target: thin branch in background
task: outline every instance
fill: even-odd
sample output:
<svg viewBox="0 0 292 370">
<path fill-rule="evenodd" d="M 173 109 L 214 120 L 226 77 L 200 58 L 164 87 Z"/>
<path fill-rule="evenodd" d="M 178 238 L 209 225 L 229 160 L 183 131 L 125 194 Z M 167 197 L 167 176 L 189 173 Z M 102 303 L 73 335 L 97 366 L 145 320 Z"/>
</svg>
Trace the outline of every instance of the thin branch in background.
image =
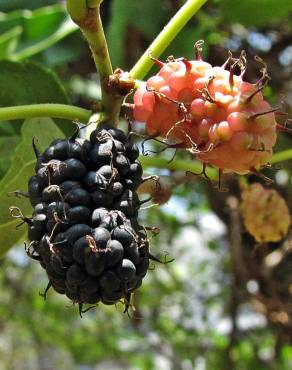
<svg viewBox="0 0 292 370">
<path fill-rule="evenodd" d="M 246 276 L 243 262 L 242 249 L 241 226 L 239 208 L 239 200 L 234 196 L 229 196 L 226 201 L 229 212 L 229 233 L 231 266 L 230 267 L 231 284 L 230 288 L 229 311 L 232 327 L 229 336 L 229 343 L 226 349 L 226 368 L 232 370 L 236 370 L 236 364 L 232 355 L 232 352 L 238 341 L 238 329 L 237 322 L 238 310 L 240 303 L 240 292 L 244 283 L 245 285 Z"/>
</svg>

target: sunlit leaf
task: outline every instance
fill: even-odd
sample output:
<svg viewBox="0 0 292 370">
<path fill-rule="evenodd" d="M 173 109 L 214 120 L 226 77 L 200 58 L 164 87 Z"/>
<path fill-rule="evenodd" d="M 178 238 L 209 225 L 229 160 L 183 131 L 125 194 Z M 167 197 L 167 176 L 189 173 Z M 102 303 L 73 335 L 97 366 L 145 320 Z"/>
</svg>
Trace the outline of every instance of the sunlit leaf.
<svg viewBox="0 0 292 370">
<path fill-rule="evenodd" d="M 27 191 L 27 184 L 29 177 L 34 174 L 35 156 L 31 146 L 32 138 L 35 137 L 38 141 L 38 146 L 43 149 L 55 138 L 64 136 L 52 119 L 46 118 L 29 119 L 24 122 L 21 132 L 21 140 L 15 151 L 11 166 L 5 176 L 0 183 L 0 202 L 1 206 L 0 211 L 0 257 L 25 235 L 26 230 L 25 226 L 17 230 L 15 229 L 17 222 L 10 217 L 9 207 L 14 205 L 21 208 L 24 215 L 29 215 L 32 209 L 28 199 L 24 198 L 16 198 L 11 196 L 11 192 L 18 190 Z"/>
</svg>

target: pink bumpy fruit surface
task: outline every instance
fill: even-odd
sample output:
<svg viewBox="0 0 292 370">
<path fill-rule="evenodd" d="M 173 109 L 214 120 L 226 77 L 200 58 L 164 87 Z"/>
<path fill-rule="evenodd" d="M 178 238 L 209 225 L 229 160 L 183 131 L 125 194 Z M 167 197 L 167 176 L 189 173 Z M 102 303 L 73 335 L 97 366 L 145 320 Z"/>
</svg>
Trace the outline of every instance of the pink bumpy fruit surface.
<svg viewBox="0 0 292 370">
<path fill-rule="evenodd" d="M 226 66 L 220 67 L 213 67 L 209 64 L 201 60 L 188 61 L 184 58 L 163 63 L 157 75 L 150 77 L 145 83 L 141 83 L 134 96 L 134 119 L 139 122 L 145 122 L 147 135 L 155 137 L 159 136 L 174 142 L 196 154 L 199 159 L 220 169 L 224 172 L 247 173 L 252 169 L 258 169 L 268 163 L 272 155 L 272 149 L 276 140 L 276 123 L 275 116 L 268 102 L 264 100 L 261 90 L 261 84 L 253 84 L 243 81 L 243 74 L 235 75 L 233 69 L 225 70 Z"/>
<path fill-rule="evenodd" d="M 270 242 L 276 242 L 281 240 L 287 235 L 291 220 L 290 213 L 285 201 L 276 190 L 265 188 L 259 183 L 253 183 L 253 184 L 245 188 L 242 193 L 241 212 L 245 226 L 248 232 L 254 237 L 256 241 L 261 243 Z"/>
</svg>

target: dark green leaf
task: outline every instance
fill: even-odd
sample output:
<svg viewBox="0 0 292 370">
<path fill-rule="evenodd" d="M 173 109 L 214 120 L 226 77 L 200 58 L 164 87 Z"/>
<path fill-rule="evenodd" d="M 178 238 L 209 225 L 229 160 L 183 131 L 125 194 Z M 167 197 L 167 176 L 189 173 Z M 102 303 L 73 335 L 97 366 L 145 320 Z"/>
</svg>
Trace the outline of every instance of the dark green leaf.
<svg viewBox="0 0 292 370">
<path fill-rule="evenodd" d="M 143 9 L 141 9 L 141 3 L 136 1 L 132 1 L 133 5 L 132 16 L 130 22 L 143 31 L 147 37 L 151 39 L 155 37 L 161 30 L 161 26 L 164 22 L 168 21 L 165 4 L 162 2 L 157 2 L 157 0 L 150 0 L 143 2 Z"/>
<path fill-rule="evenodd" d="M 150 0 L 143 2 L 138 2 L 134 0 L 113 0 L 111 7 L 111 21 L 108 30 L 108 37 L 107 37 L 110 49 L 114 51 L 113 56 L 113 66 L 123 66 L 125 60 L 124 47 L 124 43 L 123 41 L 129 24 L 133 25 L 144 33 L 150 40 L 155 37 L 156 34 L 159 33 L 162 21 L 165 17 L 165 10 L 162 4 L 156 0 Z"/>
<path fill-rule="evenodd" d="M 247 26 L 262 26 L 266 25 L 270 26 L 272 22 L 281 21 L 283 17 L 287 17 L 292 10 L 292 4 L 291 0 L 281 0 L 280 2 L 277 0 L 225 0 L 221 2 L 222 4 L 222 8 L 221 13 L 223 17 L 226 21 L 234 23 L 238 22 Z"/>
<path fill-rule="evenodd" d="M 0 61 L 0 68 L 1 72 L 0 77 L 0 107 L 19 105 L 43 103 L 68 103 L 68 99 L 64 89 L 56 75 L 50 70 L 44 68 L 32 62 L 21 63 L 5 61 Z M 72 124 L 65 120 L 61 120 L 59 124 L 62 131 L 68 134 L 72 132 Z"/>
<path fill-rule="evenodd" d="M 32 9 L 43 6 L 50 5 L 56 3 L 56 1 L 54 0 L 29 0 L 31 1 L 23 0 L 1 0 L 1 11 L 8 11 L 25 8 L 26 9 Z"/>
<path fill-rule="evenodd" d="M 126 0 L 113 0 L 111 6 L 111 21 L 108 28 L 107 36 L 107 40 L 109 45 L 109 49 L 113 51 L 112 60 L 114 67 L 123 65 L 124 61 L 124 49 L 123 42 L 125 34 L 126 28 L 129 18 L 129 6 L 125 7 L 125 3 L 129 1 Z"/>
<path fill-rule="evenodd" d="M 37 55 L 34 59 L 43 63 L 48 66 L 55 68 L 59 66 L 62 66 L 79 58 L 81 58 L 83 54 L 87 53 L 87 46 L 83 38 L 76 34 L 70 35 L 56 44 L 55 44 L 40 54 Z"/>
</svg>

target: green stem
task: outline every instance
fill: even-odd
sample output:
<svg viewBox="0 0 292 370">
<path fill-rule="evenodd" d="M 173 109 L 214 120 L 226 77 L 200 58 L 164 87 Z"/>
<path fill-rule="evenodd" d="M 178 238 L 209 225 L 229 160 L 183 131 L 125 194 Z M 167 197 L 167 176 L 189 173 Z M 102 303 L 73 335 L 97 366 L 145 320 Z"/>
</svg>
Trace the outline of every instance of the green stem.
<svg viewBox="0 0 292 370">
<path fill-rule="evenodd" d="M 196 173 L 200 172 L 202 168 L 202 164 L 200 162 L 191 160 L 174 160 L 169 163 L 169 160 L 164 158 L 158 157 L 144 156 L 140 156 L 139 160 L 144 168 L 154 168 L 174 170 L 189 171 Z M 283 161 L 292 159 L 292 149 L 288 149 L 277 153 L 273 155 L 271 162 L 273 164 L 275 164 Z M 218 180 L 218 171 L 211 167 L 207 167 L 207 174 L 211 180 Z"/>
<path fill-rule="evenodd" d="M 130 72 L 131 76 L 136 79 L 143 79 L 149 71 L 153 65 L 153 61 L 149 57 L 149 52 L 153 57 L 158 58 L 186 24 L 197 12 L 201 7 L 208 0 L 188 0 L 181 8 L 165 27 L 141 57 L 135 65 Z"/>
<path fill-rule="evenodd" d="M 87 8 L 86 0 L 67 0 L 67 9 L 73 21 L 77 23 L 77 20 L 85 18 L 87 14 L 88 9 Z"/>
<path fill-rule="evenodd" d="M 121 99 L 114 96 L 110 93 L 108 85 L 109 77 L 113 72 L 110 58 L 100 15 L 100 6 L 103 0 L 67 0 L 67 9 L 73 21 L 79 26 L 85 37 L 91 49 L 96 68 L 99 73 L 102 93 L 102 103 L 104 114 L 103 120 L 114 126 L 118 124 L 121 103 Z"/>
<path fill-rule="evenodd" d="M 92 114 L 92 112 L 88 110 L 74 106 L 61 104 L 34 104 L 32 105 L 26 105 L 0 108 L 0 121 L 12 120 L 39 117 L 49 117 L 67 119 L 71 121 L 74 120 L 78 120 L 82 122 L 87 123 L 89 119 Z"/>
<path fill-rule="evenodd" d="M 87 5 L 89 8 L 93 8 L 99 6 L 103 0 L 87 0 Z"/>
<path fill-rule="evenodd" d="M 200 173 L 202 169 L 202 163 L 197 161 L 191 160 L 174 160 L 169 163 L 169 159 L 159 157 L 145 156 L 139 156 L 139 160 L 144 168 L 156 168 L 174 170 L 189 171 L 195 173 Z M 210 167 L 208 167 L 206 172 L 208 176 L 211 180 L 218 180 L 218 171 Z"/>
<path fill-rule="evenodd" d="M 281 151 L 277 153 L 274 154 L 271 160 L 271 164 L 275 164 L 280 162 L 292 159 L 292 149 L 286 149 L 288 150 Z"/>
</svg>

